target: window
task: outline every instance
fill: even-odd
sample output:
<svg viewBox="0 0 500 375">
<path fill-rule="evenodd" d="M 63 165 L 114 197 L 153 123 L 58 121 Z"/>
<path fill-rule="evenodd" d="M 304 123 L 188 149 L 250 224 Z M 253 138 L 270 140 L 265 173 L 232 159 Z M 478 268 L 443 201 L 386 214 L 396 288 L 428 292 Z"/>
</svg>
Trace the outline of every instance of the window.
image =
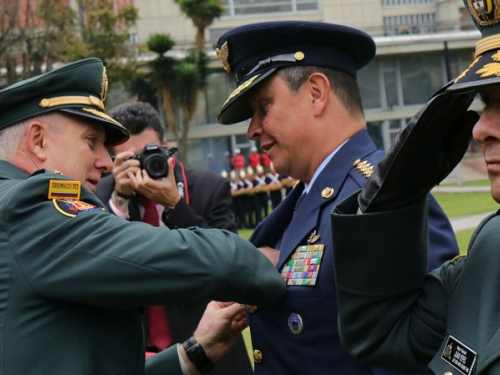
<svg viewBox="0 0 500 375">
<path fill-rule="evenodd" d="M 434 5 L 436 1 L 437 0 L 382 0 L 382 6 L 386 7 L 401 6 L 415 6 L 430 5 Z"/>
<path fill-rule="evenodd" d="M 387 35 L 421 34 L 432 32 L 435 32 L 436 26 L 436 15 L 432 12 L 427 14 L 412 14 L 384 17 L 384 28 L 386 36 Z"/>
<path fill-rule="evenodd" d="M 253 15 L 257 14 L 274 13 L 295 13 L 307 11 L 314 11 L 319 9 L 319 0 L 221 0 L 226 9 L 224 15 L 232 17 L 237 16 Z"/>
</svg>

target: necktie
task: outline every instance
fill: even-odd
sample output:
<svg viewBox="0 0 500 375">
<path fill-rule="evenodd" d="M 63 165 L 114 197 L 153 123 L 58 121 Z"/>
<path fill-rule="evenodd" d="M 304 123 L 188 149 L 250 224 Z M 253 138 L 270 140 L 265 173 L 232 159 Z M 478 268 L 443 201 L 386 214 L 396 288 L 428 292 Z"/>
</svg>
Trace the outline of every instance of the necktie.
<svg viewBox="0 0 500 375">
<path fill-rule="evenodd" d="M 163 306 L 148 306 L 148 335 L 150 343 L 160 350 L 167 348 L 172 342 L 172 340 L 166 316 L 165 310 Z M 144 208 L 143 222 L 144 222 L 157 227 L 159 226 L 159 217 L 155 202 L 148 199 L 140 195 L 138 197 L 139 202 Z"/>
</svg>

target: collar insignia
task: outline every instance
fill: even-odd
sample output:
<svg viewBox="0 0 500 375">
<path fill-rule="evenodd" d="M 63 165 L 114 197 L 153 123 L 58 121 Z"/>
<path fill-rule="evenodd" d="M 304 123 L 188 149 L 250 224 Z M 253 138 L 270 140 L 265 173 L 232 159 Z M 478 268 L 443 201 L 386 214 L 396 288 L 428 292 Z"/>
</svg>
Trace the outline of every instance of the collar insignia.
<svg viewBox="0 0 500 375">
<path fill-rule="evenodd" d="M 333 196 L 334 192 L 334 188 L 329 187 L 325 187 L 327 188 L 324 188 L 321 194 L 322 197 L 326 199 L 327 199 Z"/>
</svg>

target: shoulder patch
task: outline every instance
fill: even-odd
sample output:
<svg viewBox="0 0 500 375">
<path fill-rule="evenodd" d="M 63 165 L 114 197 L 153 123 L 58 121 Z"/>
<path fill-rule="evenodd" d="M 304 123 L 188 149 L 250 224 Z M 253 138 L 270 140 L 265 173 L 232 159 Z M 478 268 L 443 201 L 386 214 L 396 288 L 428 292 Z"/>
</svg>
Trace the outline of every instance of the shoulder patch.
<svg viewBox="0 0 500 375">
<path fill-rule="evenodd" d="M 366 161 L 361 161 L 361 159 L 357 159 L 353 164 L 353 167 L 366 178 L 370 177 L 373 171 L 374 167 L 371 163 L 365 160 Z"/>
<path fill-rule="evenodd" d="M 450 263 L 453 264 L 459 259 L 461 258 L 465 258 L 468 256 L 464 254 L 465 255 L 460 255 L 456 256 L 452 259 Z"/>
<path fill-rule="evenodd" d="M 77 200 L 80 199 L 81 189 L 81 181 L 56 180 L 50 180 L 49 184 L 48 199 L 73 199 Z"/>
<path fill-rule="evenodd" d="M 73 217 L 87 213 L 92 211 L 97 210 L 105 211 L 105 209 L 96 206 L 82 201 L 77 200 L 61 199 L 53 199 L 53 203 L 57 211 L 64 215 L 69 217 Z"/>
</svg>

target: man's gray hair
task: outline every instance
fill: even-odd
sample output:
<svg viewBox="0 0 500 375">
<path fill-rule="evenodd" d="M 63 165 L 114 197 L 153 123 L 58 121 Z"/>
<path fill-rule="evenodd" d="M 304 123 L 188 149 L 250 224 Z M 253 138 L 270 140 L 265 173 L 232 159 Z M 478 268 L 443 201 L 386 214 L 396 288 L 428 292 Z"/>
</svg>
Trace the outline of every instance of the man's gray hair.
<svg viewBox="0 0 500 375">
<path fill-rule="evenodd" d="M 4 129 L 0 130 L 0 160 L 4 160 L 12 162 L 16 151 L 19 146 L 21 141 L 25 134 L 28 124 L 34 120 L 39 120 L 48 123 L 52 130 L 57 131 L 59 130 L 64 116 L 58 112 L 54 112 L 24 120 L 16 124 L 11 125 Z"/>
</svg>

